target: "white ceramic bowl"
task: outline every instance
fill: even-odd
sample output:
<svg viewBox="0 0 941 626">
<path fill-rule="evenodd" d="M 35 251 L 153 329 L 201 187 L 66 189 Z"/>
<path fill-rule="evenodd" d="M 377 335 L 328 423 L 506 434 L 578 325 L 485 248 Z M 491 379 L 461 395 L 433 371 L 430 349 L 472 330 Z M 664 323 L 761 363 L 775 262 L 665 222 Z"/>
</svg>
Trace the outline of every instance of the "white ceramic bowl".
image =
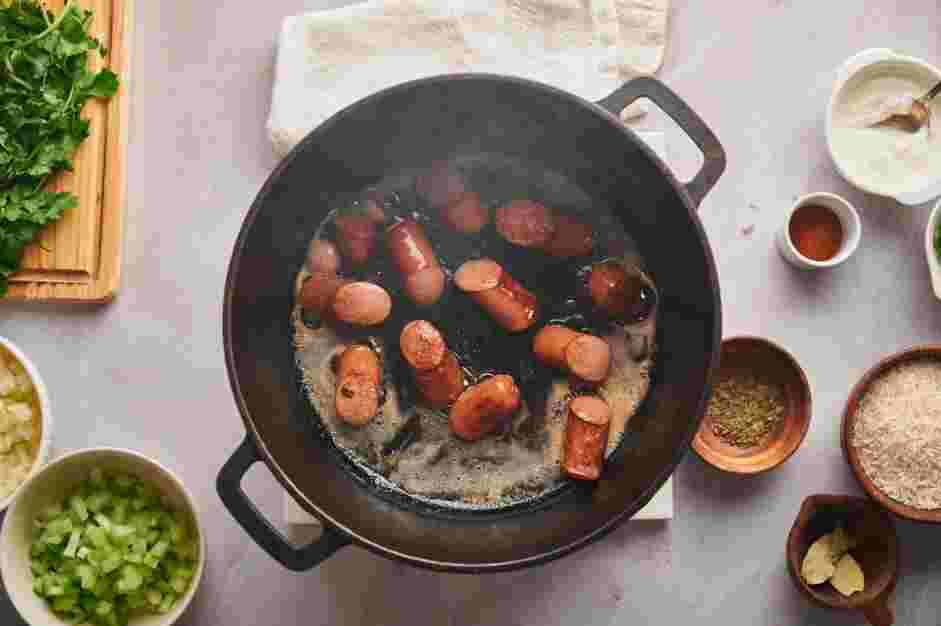
<svg viewBox="0 0 941 626">
<path fill-rule="evenodd" d="M 39 469 L 43 467 L 50 457 L 51 451 L 53 427 L 53 420 L 47 388 L 43 382 L 36 367 L 17 346 L 7 339 L 0 336 L 0 345 L 15 357 L 25 369 L 37 393 L 40 409 L 40 423 L 41 435 L 39 448 L 31 469 L 28 475 L 27 480 L 36 474 Z M 5 510 L 22 488 L 23 483 L 15 491 L 5 498 L 0 499 L 0 511 Z"/>
<path fill-rule="evenodd" d="M 867 181 L 850 175 L 835 154 L 832 138 L 833 118 L 835 108 L 844 87 L 854 77 L 878 64 L 895 64 L 915 66 L 934 75 L 937 79 L 941 81 L 941 70 L 921 59 L 900 54 L 888 48 L 872 48 L 860 52 L 847 60 L 837 71 L 826 114 L 825 131 L 828 150 L 838 172 L 850 183 L 861 190 L 878 195 L 886 195 Z M 923 188 L 910 190 L 893 196 L 899 203 L 906 205 L 919 205 L 941 196 L 941 170 L 939 170 L 937 178 Z"/>
<path fill-rule="evenodd" d="M 846 261 L 858 247 L 861 239 L 862 229 L 858 214 L 854 207 L 846 200 L 835 194 L 823 192 L 818 192 L 804 195 L 794 204 L 786 214 L 784 222 L 780 228 L 776 239 L 779 251 L 786 260 L 796 267 L 807 270 L 821 269 L 834 267 Z M 834 257 L 825 261 L 818 261 L 802 255 L 791 241 L 789 227 L 793 213 L 799 208 L 807 205 L 819 205 L 829 208 L 840 220 L 844 235 L 840 249 Z"/>
<path fill-rule="evenodd" d="M 931 280 L 932 287 L 936 296 L 941 300 L 941 260 L 939 260 L 934 244 L 935 233 L 941 220 L 941 201 L 940 199 L 930 214 L 925 233 L 925 252 Z"/>
<path fill-rule="evenodd" d="M 0 535 L 0 573 L 6 592 L 24 620 L 32 626 L 66 626 L 66 622 L 57 617 L 32 590 L 32 575 L 29 565 L 29 551 L 34 518 L 46 507 L 61 502 L 76 485 L 87 477 L 93 468 L 133 475 L 149 483 L 161 493 L 169 507 L 188 514 L 197 535 L 200 553 L 193 579 L 185 595 L 179 599 L 168 613 L 160 615 L 143 615 L 131 619 L 130 626 L 169 626 L 175 623 L 191 602 L 201 581 L 205 563 L 206 547 L 205 538 L 192 496 L 177 477 L 169 470 L 157 462 L 133 451 L 111 448 L 92 448 L 66 454 L 47 465 L 25 483 L 7 512 Z"/>
</svg>

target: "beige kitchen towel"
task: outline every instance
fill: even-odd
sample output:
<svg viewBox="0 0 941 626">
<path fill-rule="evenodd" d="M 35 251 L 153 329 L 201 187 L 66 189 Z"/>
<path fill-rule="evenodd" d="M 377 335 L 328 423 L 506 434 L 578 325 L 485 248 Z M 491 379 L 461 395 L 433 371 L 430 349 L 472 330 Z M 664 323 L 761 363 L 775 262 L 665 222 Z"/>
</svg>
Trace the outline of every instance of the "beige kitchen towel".
<svg viewBox="0 0 941 626">
<path fill-rule="evenodd" d="M 449 73 L 482 72 L 515 75 L 553 85 L 589 100 L 600 100 L 633 75 L 656 72 L 662 62 L 667 39 L 669 0 L 372 0 L 343 8 L 289 17 L 284 20 L 278 46 L 268 132 L 276 151 L 283 156 L 315 126 L 342 108 L 374 92 L 408 80 Z"/>
</svg>

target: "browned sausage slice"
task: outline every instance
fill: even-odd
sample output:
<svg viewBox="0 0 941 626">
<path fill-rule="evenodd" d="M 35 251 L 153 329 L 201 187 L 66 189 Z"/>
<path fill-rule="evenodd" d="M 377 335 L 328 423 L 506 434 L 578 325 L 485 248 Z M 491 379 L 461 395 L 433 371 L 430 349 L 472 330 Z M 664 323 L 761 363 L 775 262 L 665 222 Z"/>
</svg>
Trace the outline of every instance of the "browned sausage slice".
<svg viewBox="0 0 941 626">
<path fill-rule="evenodd" d="M 403 356 L 412 368 L 419 371 L 431 370 L 440 365 L 447 350 L 445 341 L 439 330 L 431 323 L 425 320 L 416 320 L 407 324 L 403 329 L 400 335 L 400 349 Z"/>
<path fill-rule="evenodd" d="M 445 277 L 435 256 L 430 242 L 427 238 L 422 227 L 413 220 L 405 220 L 392 226 L 387 230 L 386 241 L 389 252 L 403 277 L 405 290 L 411 300 L 420 306 L 428 306 L 435 303 L 440 297 L 445 287 Z"/>
<path fill-rule="evenodd" d="M 363 378 L 377 384 L 381 381 L 381 370 L 378 355 L 369 347 L 362 344 L 353 344 L 345 349 L 339 357 L 337 367 L 337 379 L 341 380 L 354 376 Z"/>
<path fill-rule="evenodd" d="M 421 371 L 415 370 L 416 381 L 425 399 L 430 406 L 437 408 L 445 408 L 456 401 L 463 391 L 465 382 L 464 373 L 455 355 L 451 352 L 447 352 L 438 366 L 432 369 Z"/>
<path fill-rule="evenodd" d="M 651 314 L 655 303 L 655 295 L 639 271 L 628 272 L 623 265 L 614 261 L 605 261 L 593 265 L 588 280 L 589 291 L 594 305 L 609 316 L 613 318 L 630 322 L 641 321 Z"/>
<path fill-rule="evenodd" d="M 523 247 L 541 247 L 548 243 L 555 231 L 555 223 L 551 211 L 541 204 L 528 200 L 515 200 L 509 204 L 496 209 L 496 224 L 498 232 L 509 242 Z"/>
<path fill-rule="evenodd" d="M 315 273 L 304 282 L 298 295 L 298 301 L 305 310 L 313 312 L 323 316 L 330 307 L 338 290 L 344 285 L 349 284 L 350 280 L 342 279 L 331 273 Z"/>
<path fill-rule="evenodd" d="M 458 201 L 465 190 L 463 177 L 446 164 L 442 162 L 432 166 L 430 170 L 417 178 L 416 183 L 416 191 L 426 199 L 431 207 L 437 209 L 442 209 Z"/>
<path fill-rule="evenodd" d="M 347 283 L 338 289 L 333 297 L 332 308 L 337 319 L 353 325 L 364 326 L 370 326 L 382 323 L 390 315 L 392 303 L 390 295 L 382 287 L 370 282 L 361 281 Z"/>
<path fill-rule="evenodd" d="M 331 242 L 327 240 L 317 238 L 312 241 L 309 248 L 307 259 L 307 268 L 313 274 L 334 274 L 339 270 L 340 264 L 340 255 L 335 245 Z"/>
<path fill-rule="evenodd" d="M 534 295 L 514 279 L 495 262 L 489 259 L 479 259 L 465 262 L 455 274 L 455 284 L 493 317 L 496 322 L 509 332 L 520 332 L 532 326 L 538 318 L 538 303 Z"/>
<path fill-rule="evenodd" d="M 449 416 L 452 432 L 458 437 L 470 441 L 478 440 L 496 429 L 502 419 L 517 411 L 520 405 L 520 392 L 512 377 L 507 375 L 497 375 L 465 390 L 457 399 L 451 408 Z"/>
<path fill-rule="evenodd" d="M 365 212 L 351 212 L 339 213 L 334 219 L 334 224 L 336 228 L 338 242 L 344 254 L 355 264 L 365 263 L 370 257 L 375 239 L 376 223 L 373 218 Z"/>
<path fill-rule="evenodd" d="M 363 426 L 379 411 L 381 372 L 378 357 L 372 349 L 363 345 L 352 345 L 340 355 L 337 370 L 337 387 L 335 397 L 335 406 L 337 414 L 342 420 L 354 426 Z"/>
<path fill-rule="evenodd" d="M 499 285 L 503 270 L 499 264 L 491 259 L 483 258 L 468 261 L 461 265 L 454 276 L 455 285 L 464 292 L 473 293 L 484 291 L 495 288 Z"/>
<path fill-rule="evenodd" d="M 569 477 L 581 480 L 597 480 L 600 476 L 607 444 L 611 414 L 610 408 L 604 400 L 591 396 L 580 396 L 570 401 L 566 429 L 563 469 Z"/>
<path fill-rule="evenodd" d="M 533 350 L 536 357 L 539 361 L 549 366 L 561 369 L 567 369 L 568 365 L 565 358 L 565 349 L 581 334 L 563 325 L 550 324 L 542 328 L 535 336 L 533 342 Z"/>
<path fill-rule="evenodd" d="M 442 219 L 457 231 L 466 234 L 475 234 L 481 231 L 489 221 L 489 211 L 481 205 L 479 193 L 468 191 L 457 196 L 457 200 L 446 206 L 441 212 Z"/>
<path fill-rule="evenodd" d="M 564 355 L 567 368 L 571 373 L 583 380 L 594 383 L 602 382 L 608 375 L 611 359 L 611 353 L 609 345 L 604 339 L 588 334 L 579 334 L 579 336 L 569 343 L 565 349 Z"/>
<path fill-rule="evenodd" d="M 590 254 L 594 246 L 594 235 L 592 227 L 567 215 L 556 215 L 555 220 L 555 229 L 552 237 L 543 248 L 544 252 L 554 257 L 565 258 Z"/>
</svg>

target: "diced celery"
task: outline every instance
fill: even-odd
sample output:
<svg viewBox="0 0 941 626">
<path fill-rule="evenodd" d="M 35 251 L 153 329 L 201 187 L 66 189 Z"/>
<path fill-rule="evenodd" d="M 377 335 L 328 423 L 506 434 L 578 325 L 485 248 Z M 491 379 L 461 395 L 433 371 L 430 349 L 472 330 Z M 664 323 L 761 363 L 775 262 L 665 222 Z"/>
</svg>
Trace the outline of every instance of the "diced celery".
<svg viewBox="0 0 941 626">
<path fill-rule="evenodd" d="M 126 543 L 131 536 L 135 534 L 135 529 L 134 527 L 121 524 L 114 524 L 111 528 L 110 533 L 111 537 L 121 542 Z"/>
<path fill-rule="evenodd" d="M 85 564 L 80 564 L 77 569 L 77 573 L 81 580 L 81 586 L 83 590 L 93 590 L 97 582 L 97 575 L 94 568 L 92 566 Z"/>
<path fill-rule="evenodd" d="M 101 563 L 100 566 L 101 571 L 105 573 L 109 573 L 118 569 L 122 564 L 123 560 L 119 553 L 110 553 Z"/>
<path fill-rule="evenodd" d="M 61 612 L 70 611 L 76 607 L 78 599 L 76 595 L 64 595 L 56 598 L 53 602 L 52 606 L 54 611 Z"/>
<path fill-rule="evenodd" d="M 70 558 L 74 558 L 79 547 L 82 533 L 80 529 L 75 529 L 70 534 L 68 543 L 63 553 L 64 556 Z"/>
<path fill-rule="evenodd" d="M 86 536 L 89 542 L 96 548 L 103 548 L 109 545 L 107 533 L 103 527 L 91 525 L 86 528 Z"/>
<path fill-rule="evenodd" d="M 94 477 L 82 482 L 59 506 L 49 507 L 33 520 L 31 531 L 30 560 L 34 593 L 46 600 L 61 620 L 72 623 L 92 623 L 98 626 L 126 626 L 131 612 L 168 612 L 191 583 L 199 550 L 192 538 L 190 517 L 168 510 L 154 488 L 133 477 L 96 472 Z"/>
<path fill-rule="evenodd" d="M 104 616 L 113 612 L 114 606 L 111 602 L 105 601 L 100 601 L 95 609 L 95 613 L 100 616 Z"/>
<path fill-rule="evenodd" d="M 157 610 L 160 614 L 167 613 L 171 609 L 176 598 L 172 593 L 170 593 L 165 595 L 159 606 Z"/>
<path fill-rule="evenodd" d="M 94 519 L 98 524 L 101 527 L 107 531 L 111 531 L 112 524 L 108 517 L 101 513 L 95 513 Z"/>
<path fill-rule="evenodd" d="M 87 505 L 81 496 L 75 495 L 70 500 L 70 508 L 78 517 L 81 522 L 87 520 L 89 515 Z"/>
<path fill-rule="evenodd" d="M 94 491 L 86 500 L 86 505 L 89 510 L 95 512 L 102 511 L 111 501 L 111 494 L 106 491 Z"/>
</svg>

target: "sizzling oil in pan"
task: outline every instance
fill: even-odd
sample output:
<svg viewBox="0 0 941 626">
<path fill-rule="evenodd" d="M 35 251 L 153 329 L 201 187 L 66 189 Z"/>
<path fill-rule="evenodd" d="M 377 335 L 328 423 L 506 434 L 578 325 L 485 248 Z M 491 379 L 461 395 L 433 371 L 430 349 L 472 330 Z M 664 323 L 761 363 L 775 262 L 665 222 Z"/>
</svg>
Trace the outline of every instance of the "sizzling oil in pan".
<svg viewBox="0 0 941 626">
<path fill-rule="evenodd" d="M 477 155 L 434 166 L 436 172 L 458 173 L 489 210 L 518 198 L 532 199 L 592 226 L 596 242 L 590 255 L 560 259 L 507 243 L 491 223 L 476 235 L 463 235 L 449 227 L 416 189 L 416 180 L 430 172 L 404 172 L 384 180 L 366 193 L 381 199 L 387 220 L 409 217 L 422 224 L 448 279 L 443 297 L 432 307 L 417 307 L 405 296 L 399 274 L 386 253 L 381 228 L 368 262 L 354 268 L 345 259 L 339 273 L 357 280 L 367 280 L 383 286 L 393 298 L 392 314 L 382 325 L 366 328 L 328 326 L 310 318 L 298 305 L 293 314 L 297 360 L 309 399 L 337 447 L 386 487 L 442 506 L 499 508 L 543 495 L 564 484 L 561 462 L 568 401 L 580 390 L 567 376 L 538 362 L 532 355 L 533 336 L 545 323 L 556 322 L 606 338 L 612 349 L 611 375 L 595 392 L 609 403 L 612 410 L 608 454 L 618 446 L 629 420 L 648 393 L 655 350 L 656 312 L 643 322 L 624 326 L 597 315 L 584 299 L 585 274 L 593 263 L 614 258 L 642 271 L 643 265 L 635 244 L 607 209 L 596 204 L 565 178 L 529 163 L 494 155 Z M 410 370 L 397 348 L 402 326 L 415 319 L 428 319 L 442 332 L 450 349 L 456 354 L 470 385 L 494 373 L 511 373 L 522 393 L 522 409 L 496 433 L 470 443 L 451 434 L 447 412 L 424 406 Z M 493 257 L 517 280 L 537 296 L 541 308 L 539 322 L 527 332 L 508 334 L 451 282 L 454 271 L 467 259 Z M 366 342 L 381 355 L 383 396 L 379 413 L 363 427 L 351 427 L 337 416 L 335 406 L 337 353 L 352 342 Z M 332 211 L 314 237 L 335 239 Z M 298 289 L 309 276 L 304 268 L 298 275 Z"/>
</svg>

